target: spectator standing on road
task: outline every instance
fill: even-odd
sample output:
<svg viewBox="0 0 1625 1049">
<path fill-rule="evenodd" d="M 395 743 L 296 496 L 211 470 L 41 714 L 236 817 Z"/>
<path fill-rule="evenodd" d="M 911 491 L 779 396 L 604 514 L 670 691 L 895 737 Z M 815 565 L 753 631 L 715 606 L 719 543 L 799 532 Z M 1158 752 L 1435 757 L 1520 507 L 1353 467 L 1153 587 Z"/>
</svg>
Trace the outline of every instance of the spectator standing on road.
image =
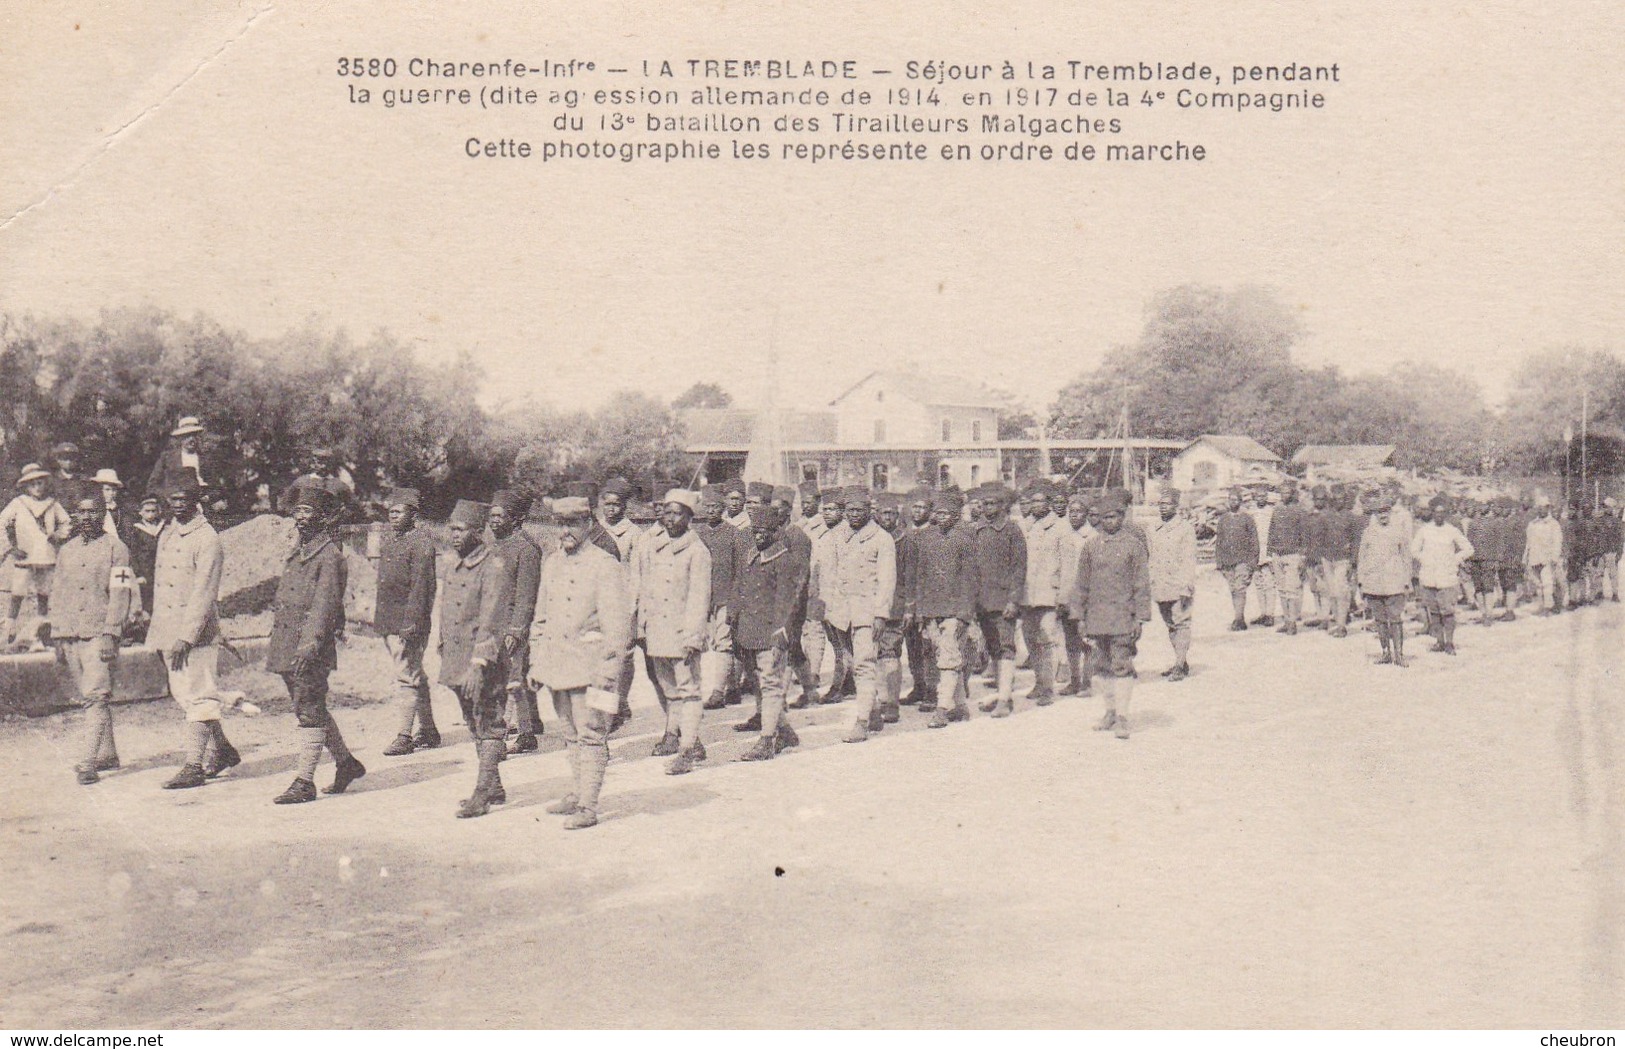
<svg viewBox="0 0 1625 1049">
<path fill-rule="evenodd" d="M 431 632 L 432 609 L 436 591 L 436 552 L 433 536 L 416 525 L 421 496 L 416 489 L 398 488 L 388 492 L 385 500 L 389 526 L 383 537 L 378 565 L 374 625 L 392 662 L 397 692 L 397 735 L 383 753 L 387 756 L 409 755 L 418 749 L 439 747 L 441 740 L 433 714 L 430 687 L 422 664 Z"/>
<path fill-rule="evenodd" d="M 98 773 L 120 767 L 109 704 L 114 684 L 118 645 L 127 621 L 139 598 L 127 547 L 115 532 L 105 529 L 101 496 L 94 487 L 82 486 L 71 497 L 72 535 L 60 550 L 56 578 L 52 630 L 60 661 L 65 662 L 86 712 L 86 737 L 75 770 L 80 785 L 97 783 Z"/>
</svg>

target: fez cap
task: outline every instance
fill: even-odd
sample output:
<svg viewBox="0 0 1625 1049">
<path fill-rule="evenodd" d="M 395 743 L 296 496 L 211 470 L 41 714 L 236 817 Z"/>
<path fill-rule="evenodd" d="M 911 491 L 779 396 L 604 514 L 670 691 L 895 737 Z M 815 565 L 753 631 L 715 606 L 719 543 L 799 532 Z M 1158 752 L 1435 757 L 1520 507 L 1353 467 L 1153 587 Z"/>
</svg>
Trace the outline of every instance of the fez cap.
<svg viewBox="0 0 1625 1049">
<path fill-rule="evenodd" d="M 922 503 L 930 504 L 933 497 L 933 491 L 929 486 L 921 485 L 912 489 L 908 492 L 907 499 L 910 504 Z"/>
<path fill-rule="evenodd" d="M 196 477 L 188 470 L 172 471 L 165 475 L 160 486 L 160 492 L 165 498 L 178 494 L 196 498 L 201 489 Z M 294 494 L 298 494 L 297 487 Z"/>
<path fill-rule="evenodd" d="M 844 507 L 845 501 L 845 490 L 840 488 L 831 488 L 823 490 L 819 494 L 820 502 L 825 505 L 839 506 Z"/>
<path fill-rule="evenodd" d="M 1440 495 L 1435 495 L 1428 503 L 1429 507 L 1434 510 L 1441 510 L 1447 508 L 1448 502 L 1444 496 Z"/>
<path fill-rule="evenodd" d="M 797 485 L 797 490 L 800 496 L 803 501 L 814 500 L 818 499 L 820 495 L 819 487 L 816 481 L 806 480 Z"/>
<path fill-rule="evenodd" d="M 591 505 L 587 498 L 582 496 L 564 496 L 552 501 L 552 511 L 554 516 L 561 520 L 580 520 L 591 516 Z"/>
<path fill-rule="evenodd" d="M 482 528 L 486 522 L 488 508 L 486 504 L 470 500 L 458 499 L 449 518 L 449 524 L 460 524 L 473 528 Z"/>
<path fill-rule="evenodd" d="M 874 495 L 874 503 L 877 508 L 886 509 L 900 509 L 903 501 L 900 494 L 890 491 L 883 491 Z"/>
<path fill-rule="evenodd" d="M 748 508 L 750 523 L 751 528 L 773 528 L 778 524 L 773 509 L 765 504 Z"/>
<path fill-rule="evenodd" d="M 523 519 L 530 509 L 533 502 L 531 498 L 518 491 L 509 489 L 503 489 L 492 494 L 491 505 L 501 507 L 507 516 L 518 519 Z"/>
<path fill-rule="evenodd" d="M 856 504 L 870 503 L 872 496 L 871 490 L 866 486 L 860 485 L 847 486 L 843 491 L 844 501 L 843 505 L 849 507 Z"/>
<path fill-rule="evenodd" d="M 698 498 L 702 501 L 713 503 L 722 501 L 727 491 L 724 485 L 720 483 L 709 483 L 701 487 Z"/>
<path fill-rule="evenodd" d="M 1176 489 L 1170 487 L 1162 489 L 1159 493 L 1159 502 L 1166 501 L 1170 501 L 1177 505 L 1181 502 L 1181 497 L 1180 492 Z"/>
<path fill-rule="evenodd" d="M 756 481 L 751 481 L 746 486 L 746 496 L 758 498 L 765 502 L 772 499 L 774 487 L 771 483 Z"/>
<path fill-rule="evenodd" d="M 963 509 L 965 501 L 964 493 L 956 489 L 935 492 L 930 498 L 932 509 L 944 509 L 957 513 Z"/>
<path fill-rule="evenodd" d="M 746 494 L 746 486 L 744 481 L 738 478 L 734 478 L 721 483 L 719 486 L 722 490 L 724 495 L 735 494 Z"/>
<path fill-rule="evenodd" d="M 334 508 L 335 500 L 333 492 L 325 485 L 315 481 L 296 484 L 289 503 L 292 507 L 307 505 L 320 512 L 329 512 Z"/>
<path fill-rule="evenodd" d="M 599 496 L 613 494 L 619 496 L 623 501 L 633 494 L 633 486 L 625 479 L 619 476 L 614 476 L 607 479 L 599 490 Z"/>
<path fill-rule="evenodd" d="M 678 504 L 688 509 L 691 513 L 696 509 L 697 501 L 696 492 L 683 488 L 672 488 L 665 493 L 661 501 L 662 505 Z"/>
<path fill-rule="evenodd" d="M 176 426 L 170 433 L 170 437 L 179 437 L 204 432 L 204 428 L 198 417 L 188 416 L 180 418 Z"/>
<path fill-rule="evenodd" d="M 419 491 L 413 488 L 401 487 L 392 489 L 386 496 L 386 507 L 404 506 L 416 510 L 421 507 L 421 499 Z"/>
<path fill-rule="evenodd" d="M 788 486 L 775 486 L 772 490 L 771 500 L 781 502 L 788 506 L 794 503 L 797 494 L 795 489 Z"/>
</svg>

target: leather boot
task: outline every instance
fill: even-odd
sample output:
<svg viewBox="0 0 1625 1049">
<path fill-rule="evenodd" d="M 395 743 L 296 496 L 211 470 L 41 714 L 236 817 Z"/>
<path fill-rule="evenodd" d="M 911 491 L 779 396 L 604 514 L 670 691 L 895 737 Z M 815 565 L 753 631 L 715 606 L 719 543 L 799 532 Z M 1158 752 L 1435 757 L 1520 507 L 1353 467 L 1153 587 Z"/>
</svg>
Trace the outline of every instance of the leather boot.
<svg viewBox="0 0 1625 1049">
<path fill-rule="evenodd" d="M 404 756 L 412 754 L 415 750 L 416 746 L 412 738 L 403 734 L 396 737 L 382 752 L 384 756 Z"/>
<path fill-rule="evenodd" d="M 596 825 L 600 795 L 609 757 L 607 746 L 584 746 L 579 748 L 580 774 L 580 798 L 577 810 L 566 819 L 563 825 L 566 830 L 586 829 Z"/>
<path fill-rule="evenodd" d="M 317 792 L 313 782 L 302 778 L 295 778 L 290 785 L 284 792 L 273 799 L 273 803 L 279 805 L 309 803 L 317 800 Z"/>
<path fill-rule="evenodd" d="M 365 775 L 366 769 L 362 763 L 351 755 L 338 763 L 335 769 L 335 777 L 333 783 L 325 789 L 324 793 L 331 795 L 342 794 L 356 780 Z"/>
<path fill-rule="evenodd" d="M 753 761 L 770 760 L 775 756 L 776 748 L 775 741 L 772 737 L 760 736 L 751 748 L 741 755 L 740 761 Z"/>
<path fill-rule="evenodd" d="M 800 741 L 799 737 L 792 727 L 781 717 L 776 736 L 776 746 L 778 751 L 784 751 L 799 745 Z"/>
<path fill-rule="evenodd" d="M 679 737 L 677 733 L 667 731 L 652 750 L 651 756 L 658 757 L 675 755 L 679 748 Z"/>
<path fill-rule="evenodd" d="M 579 804 L 581 777 L 579 754 L 580 750 L 579 744 L 567 744 L 567 763 L 570 767 L 574 788 L 565 795 L 546 806 L 546 811 L 551 814 L 560 815 L 570 815 L 577 811 Z"/>
</svg>

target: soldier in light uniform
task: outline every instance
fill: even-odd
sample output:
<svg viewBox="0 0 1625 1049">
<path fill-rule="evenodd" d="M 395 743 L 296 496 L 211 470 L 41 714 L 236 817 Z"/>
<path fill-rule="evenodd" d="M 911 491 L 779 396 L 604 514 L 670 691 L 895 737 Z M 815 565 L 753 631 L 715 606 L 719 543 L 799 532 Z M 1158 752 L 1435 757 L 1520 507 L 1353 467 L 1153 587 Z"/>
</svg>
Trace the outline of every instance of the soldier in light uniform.
<svg viewBox="0 0 1625 1049">
<path fill-rule="evenodd" d="M 868 738 L 878 690 L 878 643 L 892 613 L 897 582 L 895 542 L 871 517 L 871 493 L 863 486 L 851 486 L 843 492 L 847 529 L 834 534 L 833 570 L 823 583 L 827 624 L 840 657 L 852 668 L 856 686 L 856 708 L 853 726 L 843 738 L 847 742 L 862 742 Z"/>
<path fill-rule="evenodd" d="M 584 829 L 597 824 L 598 802 L 609 758 L 607 740 L 610 723 L 619 705 L 615 690 L 630 645 L 631 617 L 627 568 L 604 550 L 586 541 L 592 521 L 591 506 L 585 497 L 566 497 L 554 502 L 553 512 L 561 527 L 559 546 L 541 565 L 538 595 L 529 634 L 531 689 L 548 688 L 566 740 L 567 757 L 573 774 L 573 790 L 547 807 L 549 813 L 566 816 L 565 829 Z"/>
<path fill-rule="evenodd" d="M 339 794 L 367 771 L 349 749 L 328 708 L 328 678 L 336 666 L 337 637 L 345 625 L 344 599 L 347 582 L 347 567 L 342 550 L 332 532 L 332 523 L 340 508 L 339 499 L 324 485 L 312 483 L 297 485 L 290 495 L 299 542 L 287 561 L 277 592 L 275 617 L 265 659 L 265 670 L 282 675 L 292 701 L 298 727 L 299 746 L 295 780 L 273 801 L 277 804 L 300 804 L 316 800 L 314 775 L 324 748 L 335 761 L 335 779 L 324 793 Z"/>
<path fill-rule="evenodd" d="M 430 687 L 422 663 L 430 637 L 432 609 L 436 591 L 436 551 L 432 535 L 415 525 L 421 497 L 415 489 L 397 488 L 385 496 L 389 525 L 382 541 L 377 573 L 374 625 L 393 664 L 398 695 L 397 736 L 383 752 L 386 757 L 412 754 L 416 749 L 438 747 L 441 740 L 433 715 Z M 414 738 L 414 722 L 419 730 Z"/>
<path fill-rule="evenodd" d="M 955 489 L 935 493 L 932 499 L 932 525 L 917 534 L 912 585 L 907 596 L 907 617 L 920 625 L 937 672 L 936 694 L 920 704 L 921 710 L 932 712 L 929 728 L 939 728 L 968 719 L 968 634 L 975 615 L 977 588 L 976 563 L 970 525 L 961 520 L 965 497 Z"/>
<path fill-rule="evenodd" d="M 479 761 L 474 792 L 460 803 L 457 818 L 474 818 L 485 815 L 491 806 L 507 801 L 498 766 L 506 752 L 504 710 L 506 691 L 500 653 L 512 610 L 512 574 L 497 551 L 483 540 L 489 507 L 469 500 L 458 500 L 448 523 L 452 552 L 448 567 L 442 572 L 440 615 L 440 683 L 455 691 Z"/>
<path fill-rule="evenodd" d="M 1542 494 L 1536 498 L 1533 518 L 1527 526 L 1524 548 L 1524 564 L 1538 585 L 1539 616 L 1549 616 L 1555 613 L 1557 604 L 1561 603 L 1560 581 L 1564 572 L 1562 524 L 1550 514 L 1550 500 Z"/>
<path fill-rule="evenodd" d="M 700 660 L 701 691 L 705 709 L 721 709 L 727 702 L 727 687 L 732 674 L 733 660 L 729 608 L 738 574 L 752 547 L 750 539 L 724 516 L 726 489 L 723 485 L 705 485 L 700 494 L 700 519 L 693 523 L 692 530 L 705 545 L 710 556 L 711 579 L 707 634 Z"/>
<path fill-rule="evenodd" d="M 1276 585 L 1273 565 L 1269 550 L 1269 532 L 1274 512 L 1274 505 L 1271 500 L 1273 493 L 1266 489 L 1259 489 L 1255 494 L 1254 503 L 1247 511 L 1254 523 L 1258 539 L 1257 569 L 1253 576 L 1260 610 L 1259 615 L 1250 621 L 1250 625 L 1269 627 L 1275 625 Z"/>
<path fill-rule="evenodd" d="M 194 475 L 176 472 L 160 486 L 173 518 L 160 534 L 155 557 L 153 609 L 146 644 L 163 655 L 169 693 L 185 713 L 191 732 L 184 767 L 163 786 L 169 790 L 202 786 L 211 772 L 216 774 L 240 763 L 240 757 L 219 725 L 222 713 L 216 677 L 220 636 L 217 606 L 224 556 L 219 537 L 199 509 L 200 490 Z"/>
<path fill-rule="evenodd" d="M 529 498 L 515 491 L 504 489 L 493 493 L 487 516 L 493 550 L 509 574 L 505 587 L 510 602 L 501 639 L 498 671 L 506 694 L 506 709 L 513 712 L 518 732 L 508 754 L 534 753 L 538 748 L 537 736 L 543 732 L 536 692 L 528 684 L 529 637 L 540 578 L 542 557 L 540 548 L 522 526 L 531 505 Z"/>
<path fill-rule="evenodd" d="M 655 675 L 667 705 L 666 733 L 654 750 L 654 755 L 677 755 L 666 771 L 673 775 L 688 773 L 706 754 L 699 737 L 703 702 L 700 689 L 700 653 L 705 649 L 711 618 L 711 556 L 704 542 L 690 527 L 696 504 L 695 493 L 673 488 L 662 499 L 662 531 L 646 536 L 633 567 L 634 634 L 654 662 Z"/>
<path fill-rule="evenodd" d="M 1411 541 L 1411 553 L 1417 565 L 1418 579 L 1429 607 L 1438 651 L 1454 655 L 1454 635 L 1460 566 L 1473 556 L 1474 549 L 1462 532 L 1447 520 L 1445 499 L 1436 496 L 1431 502 L 1432 513 L 1430 522 L 1416 528 Z M 1391 662 L 1400 667 L 1406 666 L 1401 639 L 1397 639 Z"/>
<path fill-rule="evenodd" d="M 80 491 L 66 495 L 73 533 L 59 551 L 53 593 L 52 631 L 60 662 L 65 663 L 86 712 L 86 736 L 75 771 L 80 785 L 96 784 L 99 772 L 119 768 L 110 707 L 119 639 L 133 610 L 138 607 L 138 594 L 128 549 L 118 535 L 104 526 L 104 504 L 96 491 L 82 485 Z"/>
<path fill-rule="evenodd" d="M 1365 598 L 1382 650 L 1378 663 L 1404 665 L 1403 645 L 1405 596 L 1411 585 L 1413 558 L 1405 528 L 1392 516 L 1394 497 L 1385 493 L 1376 496 L 1374 519 L 1363 529 L 1356 561 L 1360 588 Z"/>
<path fill-rule="evenodd" d="M 1105 713 L 1096 730 L 1113 730 L 1119 739 L 1129 739 L 1129 712 L 1135 674 L 1133 657 L 1145 623 L 1151 618 L 1150 586 L 1147 546 L 1122 527 L 1128 504 L 1118 496 L 1102 507 L 1099 535 L 1086 542 L 1080 559 L 1078 579 L 1072 591 L 1073 615 L 1090 641 L 1094 657 L 1092 671 L 1103 678 Z"/>
<path fill-rule="evenodd" d="M 818 701 L 823 704 L 838 703 L 843 699 L 852 668 L 845 652 L 835 641 L 834 632 L 827 619 L 828 605 L 835 588 L 835 558 L 839 546 L 850 532 L 845 515 L 845 489 L 831 489 L 821 493 L 820 510 L 825 530 L 814 537 L 813 557 L 809 586 L 809 622 L 815 616 L 834 656 L 834 669 L 829 688 Z M 809 660 L 817 665 L 809 648 Z"/>
<path fill-rule="evenodd" d="M 823 622 L 823 606 L 814 589 L 812 571 L 818 540 L 827 529 L 820 511 L 820 495 L 816 483 L 808 481 L 799 485 L 800 517 L 790 526 L 807 538 L 808 575 L 798 644 L 791 646 L 789 668 L 799 686 L 799 696 L 788 705 L 793 709 L 802 709 L 818 701 L 818 675 L 822 665 L 826 644 Z"/>
<path fill-rule="evenodd" d="M 1167 628 L 1174 655 L 1174 664 L 1160 675 L 1171 682 L 1183 680 L 1189 675 L 1188 654 L 1191 641 L 1191 619 L 1197 569 L 1195 533 L 1191 523 L 1178 515 L 1179 495 L 1172 489 L 1165 489 L 1159 498 L 1159 520 L 1148 533 L 1148 570 L 1152 598 Z"/>
<path fill-rule="evenodd" d="M 1071 540 L 1073 533 L 1066 521 L 1052 513 L 1052 484 L 1042 480 L 1029 484 L 1027 503 L 1029 513 L 1026 534 L 1026 572 L 1020 608 L 1020 621 L 1036 683 L 1028 697 L 1041 707 L 1054 702 L 1057 653 L 1065 647 L 1056 611 L 1070 585 L 1076 562 Z M 1007 704 L 992 711 L 995 717 L 1007 716 L 1013 708 Z"/>
<path fill-rule="evenodd" d="M 792 642 L 795 611 L 804 591 L 805 567 L 787 546 L 786 536 L 799 531 L 789 527 L 773 505 L 752 505 L 750 509 L 753 549 L 741 571 L 736 590 L 734 633 L 737 659 L 753 666 L 761 707 L 755 728 L 760 732 L 756 743 L 740 760 L 770 760 L 784 746 L 800 742 L 784 720 L 787 683 L 785 672 L 786 654 Z"/>
</svg>

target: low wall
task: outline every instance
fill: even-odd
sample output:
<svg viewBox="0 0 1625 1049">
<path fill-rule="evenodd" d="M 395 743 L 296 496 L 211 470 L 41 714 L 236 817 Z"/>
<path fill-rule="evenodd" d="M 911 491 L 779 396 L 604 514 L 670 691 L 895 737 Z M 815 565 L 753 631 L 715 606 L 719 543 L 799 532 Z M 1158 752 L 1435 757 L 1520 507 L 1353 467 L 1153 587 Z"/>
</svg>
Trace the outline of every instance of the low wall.
<svg viewBox="0 0 1625 1049">
<path fill-rule="evenodd" d="M 80 706 L 80 700 L 65 666 L 58 661 L 53 651 L 0 657 L 0 714 L 45 715 Z M 114 673 L 114 704 L 167 698 L 167 677 L 160 652 L 141 645 L 120 649 Z M 220 675 L 262 661 L 267 638 L 244 638 L 231 641 L 233 651 L 220 649 Z"/>
</svg>

